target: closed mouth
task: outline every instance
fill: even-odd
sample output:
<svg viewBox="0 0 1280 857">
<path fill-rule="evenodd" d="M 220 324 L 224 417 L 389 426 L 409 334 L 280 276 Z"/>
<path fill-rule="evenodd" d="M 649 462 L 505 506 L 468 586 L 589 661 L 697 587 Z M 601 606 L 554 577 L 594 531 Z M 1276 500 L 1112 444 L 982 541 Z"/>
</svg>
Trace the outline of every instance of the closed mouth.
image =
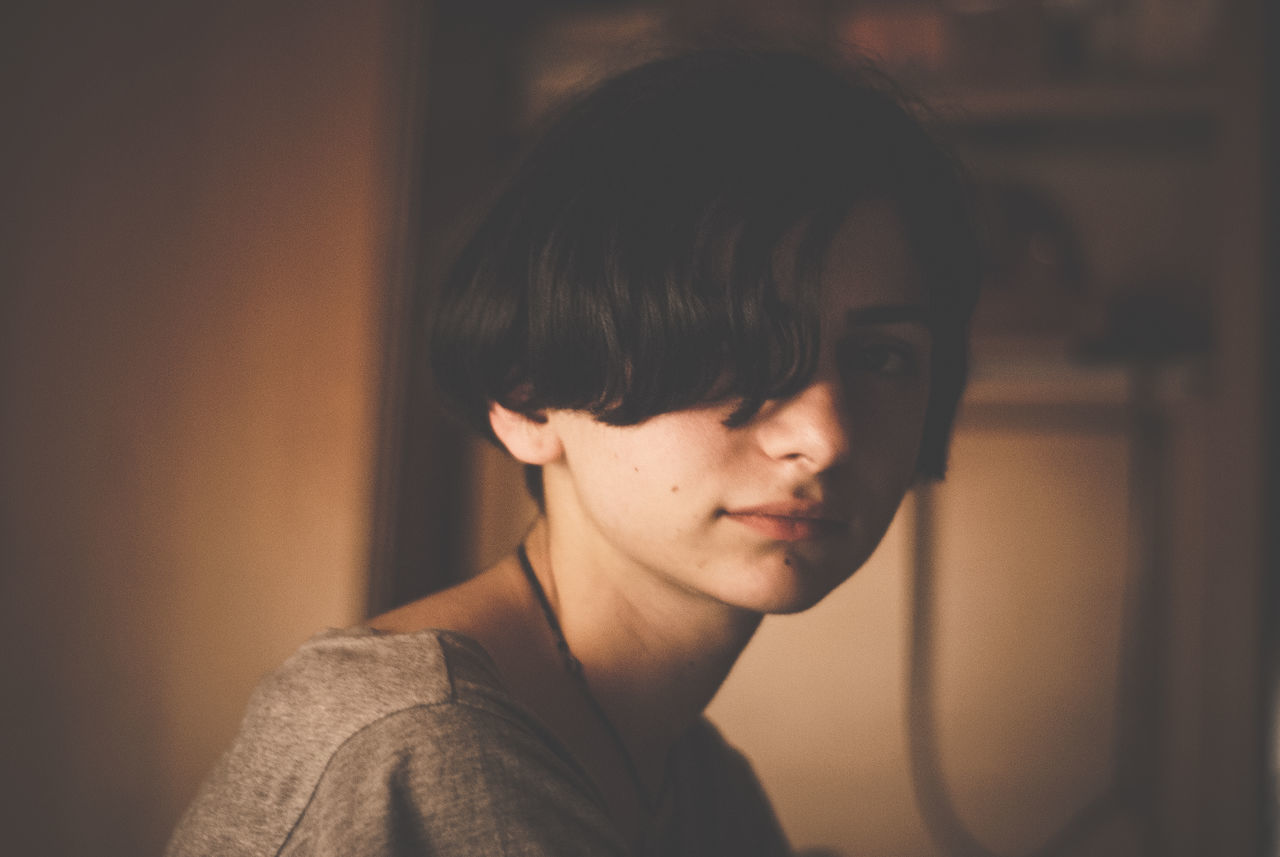
<svg viewBox="0 0 1280 857">
<path fill-rule="evenodd" d="M 782 503 L 724 510 L 722 515 L 778 540 L 795 541 L 811 539 L 835 535 L 848 529 L 848 519 L 819 504 L 808 504 Z"/>
</svg>

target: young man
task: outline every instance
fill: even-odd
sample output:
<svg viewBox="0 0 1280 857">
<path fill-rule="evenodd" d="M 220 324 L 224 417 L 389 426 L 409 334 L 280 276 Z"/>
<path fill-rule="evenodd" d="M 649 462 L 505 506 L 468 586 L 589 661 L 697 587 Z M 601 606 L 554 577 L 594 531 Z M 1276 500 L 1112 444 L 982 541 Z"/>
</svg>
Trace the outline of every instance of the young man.
<svg viewBox="0 0 1280 857">
<path fill-rule="evenodd" d="M 786 842 L 749 767 L 700 715 L 765 614 L 804 611 L 849 577 L 874 550 L 912 482 L 942 476 L 949 428 L 964 381 L 966 332 L 978 281 L 975 245 L 956 168 L 878 75 L 782 53 L 706 52 L 649 64 L 608 82 L 557 119 L 460 254 L 436 311 L 432 354 L 437 378 L 465 418 L 522 462 L 542 513 L 514 553 L 465 583 L 375 618 L 364 628 L 319 635 L 258 690 L 241 734 L 174 835 L 170 854 L 785 854 Z"/>
</svg>

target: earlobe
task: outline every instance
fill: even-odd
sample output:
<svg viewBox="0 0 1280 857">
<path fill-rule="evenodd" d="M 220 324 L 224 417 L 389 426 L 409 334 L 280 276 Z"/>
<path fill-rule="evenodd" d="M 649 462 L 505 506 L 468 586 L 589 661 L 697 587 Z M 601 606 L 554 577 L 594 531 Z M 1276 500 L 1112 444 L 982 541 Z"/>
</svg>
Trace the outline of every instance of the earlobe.
<svg viewBox="0 0 1280 857">
<path fill-rule="evenodd" d="M 494 433 L 512 456 L 522 463 L 542 466 L 555 460 L 562 455 L 562 445 L 558 434 L 549 420 L 510 409 L 497 402 L 490 402 L 489 421 Z"/>
</svg>

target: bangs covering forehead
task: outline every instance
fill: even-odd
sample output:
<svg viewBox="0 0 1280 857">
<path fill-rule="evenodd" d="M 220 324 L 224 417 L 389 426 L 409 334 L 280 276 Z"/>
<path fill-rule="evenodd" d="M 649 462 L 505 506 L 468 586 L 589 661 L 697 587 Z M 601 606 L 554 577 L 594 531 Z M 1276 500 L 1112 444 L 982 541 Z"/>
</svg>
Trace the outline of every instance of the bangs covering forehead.
<svg viewBox="0 0 1280 857">
<path fill-rule="evenodd" d="M 799 55 L 714 51 L 649 64 L 606 83 L 555 120 L 461 253 L 445 284 L 435 319 L 431 354 L 437 380 L 479 430 L 489 435 L 487 412 L 491 400 L 531 415 L 544 408 L 584 410 L 611 424 L 628 424 L 714 399 L 738 399 L 737 421 L 744 421 L 767 400 L 799 392 L 814 375 L 819 349 L 821 266 L 829 245 L 852 208 L 861 201 L 888 201 L 900 216 L 931 303 L 954 312 L 962 330 L 973 301 L 963 196 L 954 166 L 878 74 L 865 69 L 837 71 Z M 963 330 L 957 371 L 963 380 Z"/>
<path fill-rule="evenodd" d="M 531 269 L 525 358 L 502 402 L 524 409 L 548 407 L 585 410 L 608 424 L 632 424 L 659 413 L 689 407 L 712 399 L 741 398 L 744 415 L 768 399 L 796 393 L 813 373 L 818 351 L 819 304 L 816 298 L 821 259 L 833 230 L 811 220 L 802 223 L 780 203 L 751 210 L 715 205 L 695 219 L 680 209 L 666 210 L 653 205 L 614 220 L 568 230 L 555 237 Z"/>
</svg>

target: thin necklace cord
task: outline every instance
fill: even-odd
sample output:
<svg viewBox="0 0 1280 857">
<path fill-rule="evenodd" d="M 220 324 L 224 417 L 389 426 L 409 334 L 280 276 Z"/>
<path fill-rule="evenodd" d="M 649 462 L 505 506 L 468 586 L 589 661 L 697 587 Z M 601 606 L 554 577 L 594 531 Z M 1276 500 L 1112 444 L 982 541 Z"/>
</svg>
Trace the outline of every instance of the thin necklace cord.
<svg viewBox="0 0 1280 857">
<path fill-rule="evenodd" d="M 605 728 L 623 761 L 634 789 L 648 817 L 652 819 L 655 814 L 655 806 L 640 776 L 638 768 L 624 740 L 604 709 L 592 692 L 581 663 L 572 653 L 558 619 L 545 591 L 537 577 L 529 560 L 524 544 L 517 545 L 516 556 L 533 592 L 537 599 L 561 656 L 566 670 L 578 683 L 585 697 L 599 721 Z"/>
</svg>

